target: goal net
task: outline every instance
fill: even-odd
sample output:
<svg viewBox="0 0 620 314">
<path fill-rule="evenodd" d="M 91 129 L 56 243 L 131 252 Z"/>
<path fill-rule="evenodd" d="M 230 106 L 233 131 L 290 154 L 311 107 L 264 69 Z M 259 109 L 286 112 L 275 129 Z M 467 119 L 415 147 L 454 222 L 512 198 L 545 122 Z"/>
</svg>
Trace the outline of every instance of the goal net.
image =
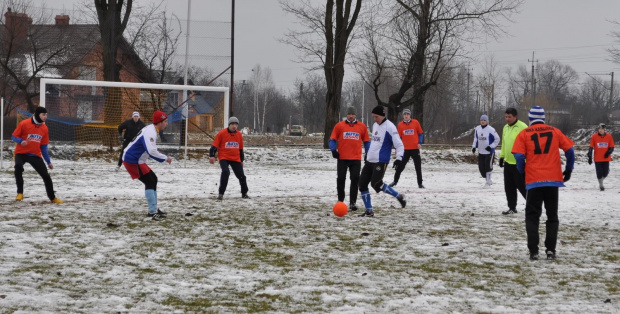
<svg viewBox="0 0 620 314">
<path fill-rule="evenodd" d="M 168 126 L 160 135 L 157 148 L 164 153 L 179 159 L 187 156 L 187 145 L 206 145 L 211 143 L 214 134 L 225 126 L 228 119 L 228 88 L 216 87 L 164 84 L 152 84 L 61 79 L 40 79 L 40 106 L 46 107 L 48 114 L 47 124 L 50 136 L 50 148 L 54 158 L 74 160 L 82 158 L 102 158 L 110 161 L 117 160 L 120 153 L 120 148 L 118 126 L 126 120 L 131 118 L 134 111 L 140 112 L 141 120 L 147 125 L 151 123 L 153 111 L 160 110 L 168 114 Z M 23 111 L 19 114 L 25 118 L 32 114 Z"/>
</svg>

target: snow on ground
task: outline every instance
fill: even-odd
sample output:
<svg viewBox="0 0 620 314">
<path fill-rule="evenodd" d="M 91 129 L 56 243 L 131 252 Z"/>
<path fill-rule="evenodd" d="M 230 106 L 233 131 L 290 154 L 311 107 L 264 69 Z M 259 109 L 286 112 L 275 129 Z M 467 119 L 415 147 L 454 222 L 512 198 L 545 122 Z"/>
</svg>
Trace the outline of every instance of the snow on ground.
<svg viewBox="0 0 620 314">
<path fill-rule="evenodd" d="M 443 313 L 450 312 L 561 312 L 616 313 L 620 310 L 620 167 L 613 161 L 606 191 L 599 192 L 593 167 L 585 163 L 584 151 L 578 152 L 578 163 L 567 188 L 561 189 L 558 260 L 529 261 L 524 224 L 524 200 L 519 196 L 518 215 L 501 216 L 506 207 L 501 168 L 495 168 L 493 187 L 486 190 L 474 164 L 460 162 L 468 149 L 423 152 L 424 189 L 418 189 L 412 163 L 408 165 L 396 189 L 406 194 L 408 207 L 401 209 L 395 199 L 385 194 L 372 194 L 376 218 L 360 218 L 352 213 L 339 219 L 330 212 L 336 198 L 336 164 L 327 150 L 250 148 L 245 166 L 252 200 L 240 199 L 239 185 L 233 175 L 223 202 L 215 202 L 220 168 L 205 161 L 190 161 L 185 169 L 176 161 L 171 165 L 150 162 L 159 179 L 160 208 L 169 213 L 169 218 L 158 222 L 145 218 L 146 206 L 140 181 L 132 181 L 126 172 L 115 172 L 113 163 L 89 161 L 76 162 L 57 160 L 52 175 L 57 193 L 66 203 L 57 206 L 47 202 L 42 181 L 28 165 L 25 175 L 25 201 L 16 204 L 12 169 L 0 171 L 0 312 L 208 312 L 329 312 L 350 313 L 373 312 Z M 394 176 L 391 167 L 386 174 L 386 182 Z M 544 239 L 544 214 L 540 228 Z"/>
</svg>

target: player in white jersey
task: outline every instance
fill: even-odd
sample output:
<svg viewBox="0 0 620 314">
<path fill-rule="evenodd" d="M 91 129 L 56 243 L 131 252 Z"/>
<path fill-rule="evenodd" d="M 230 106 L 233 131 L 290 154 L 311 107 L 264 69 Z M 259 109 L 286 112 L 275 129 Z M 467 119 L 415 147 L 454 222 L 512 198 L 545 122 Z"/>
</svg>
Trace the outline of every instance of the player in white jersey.
<svg viewBox="0 0 620 314">
<path fill-rule="evenodd" d="M 364 205 L 366 210 L 362 217 L 374 217 L 374 212 L 372 207 L 371 196 L 368 187 L 369 183 L 376 192 L 382 191 L 395 197 L 399 202 L 403 208 L 407 205 L 403 195 L 394 190 L 393 188 L 383 182 L 383 178 L 391 157 L 392 146 L 396 149 L 396 159 L 395 163 L 398 167 L 402 159 L 404 152 L 404 147 L 397 130 L 394 124 L 385 117 L 385 112 L 383 106 L 378 105 L 372 110 L 372 114 L 374 122 L 371 137 L 371 143 L 366 156 L 364 166 L 361 172 L 359 183 L 359 188 Z"/>
<path fill-rule="evenodd" d="M 148 211 L 147 216 L 156 219 L 166 217 L 166 213 L 158 209 L 157 204 L 157 177 L 145 162 L 150 157 L 159 162 L 165 162 L 171 163 L 172 159 L 158 151 L 156 142 L 158 133 L 166 128 L 168 123 L 166 114 L 161 111 L 155 111 L 153 115 L 153 124 L 144 127 L 127 147 L 124 151 L 123 158 L 123 164 L 133 179 L 138 179 L 145 184 L 145 195 L 148 205 Z"/>
<path fill-rule="evenodd" d="M 480 125 L 475 128 L 474 140 L 472 146 L 472 153 L 475 153 L 478 148 L 478 165 L 481 176 L 486 179 L 485 187 L 489 187 L 492 183 L 491 176 L 493 168 L 493 164 L 495 153 L 495 149 L 501 139 L 495 129 L 488 124 L 488 116 L 484 114 L 480 118 Z"/>
</svg>

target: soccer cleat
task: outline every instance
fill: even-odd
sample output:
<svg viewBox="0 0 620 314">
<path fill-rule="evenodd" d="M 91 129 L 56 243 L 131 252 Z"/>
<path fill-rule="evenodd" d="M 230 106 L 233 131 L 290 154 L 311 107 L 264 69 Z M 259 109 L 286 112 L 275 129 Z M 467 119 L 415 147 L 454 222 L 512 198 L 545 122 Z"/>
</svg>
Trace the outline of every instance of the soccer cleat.
<svg viewBox="0 0 620 314">
<path fill-rule="evenodd" d="M 421 189 L 424 189 L 426 187 L 422 184 L 420 184 L 417 186 Z"/>
<path fill-rule="evenodd" d="M 556 255 L 554 251 L 551 251 L 547 250 L 546 252 L 547 260 L 554 260 L 556 259 Z"/>
<path fill-rule="evenodd" d="M 115 172 L 119 172 L 121 166 L 117 166 L 115 170 Z"/>
<path fill-rule="evenodd" d="M 604 187 L 600 187 L 600 191 L 605 191 L 605 188 Z"/>
<path fill-rule="evenodd" d="M 397 182 L 393 182 L 388 185 L 391 187 L 393 187 L 397 185 Z"/>
<path fill-rule="evenodd" d="M 58 198 L 53 198 L 55 199 L 51 200 L 52 203 L 61 204 L 64 202 Z"/>
<path fill-rule="evenodd" d="M 250 199 L 250 197 L 246 194 L 242 194 L 242 198 L 245 199 Z"/>
<path fill-rule="evenodd" d="M 507 215 L 514 214 L 518 213 L 516 209 L 510 209 L 501 213 L 504 215 Z"/>
<path fill-rule="evenodd" d="M 150 213 L 150 211 L 147 215 L 147 217 L 150 217 L 156 220 L 160 218 L 166 218 L 167 216 L 168 215 L 164 212 L 158 209 L 157 210 L 155 213 Z"/>
<path fill-rule="evenodd" d="M 18 193 L 15 199 L 17 201 L 22 201 L 24 197 L 23 194 L 24 193 Z"/>
<path fill-rule="evenodd" d="M 490 188 L 491 187 L 489 183 L 485 183 L 484 188 L 487 189 L 485 188 Z"/>
<path fill-rule="evenodd" d="M 530 253 L 530 260 L 539 260 L 539 254 L 537 253 Z"/>
<path fill-rule="evenodd" d="M 364 213 L 359 216 L 360 217 L 374 217 L 374 212 L 372 211 L 366 210 Z"/>
<path fill-rule="evenodd" d="M 223 199 L 223 194 L 219 194 L 217 198 L 217 201 L 222 201 Z"/>
<path fill-rule="evenodd" d="M 357 204 L 351 203 L 349 206 L 349 211 L 357 211 L 358 209 L 356 205 Z"/>
<path fill-rule="evenodd" d="M 403 195 L 401 194 L 399 194 L 397 198 L 397 199 L 402 207 L 403 208 L 405 208 L 406 204 L 406 200 L 405 200 Z"/>
</svg>

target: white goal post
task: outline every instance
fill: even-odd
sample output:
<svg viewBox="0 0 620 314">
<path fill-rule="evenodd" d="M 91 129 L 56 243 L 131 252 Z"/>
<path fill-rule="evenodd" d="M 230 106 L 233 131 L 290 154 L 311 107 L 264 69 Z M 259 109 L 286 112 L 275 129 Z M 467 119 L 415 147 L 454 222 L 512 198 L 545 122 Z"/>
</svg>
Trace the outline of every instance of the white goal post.
<svg viewBox="0 0 620 314">
<path fill-rule="evenodd" d="M 170 122 L 175 122 L 176 138 L 179 144 L 184 143 L 184 159 L 187 160 L 188 134 L 197 129 L 206 133 L 206 124 L 211 131 L 226 127 L 229 116 L 229 87 L 196 86 L 192 85 L 159 84 L 62 79 L 42 78 L 40 82 L 40 93 L 39 106 L 48 108 L 50 122 L 64 123 L 71 126 L 77 126 L 70 135 L 77 139 L 79 132 L 86 133 L 83 129 L 107 129 L 103 136 L 93 132 L 89 135 L 83 135 L 91 139 L 101 137 L 109 138 L 121 122 L 130 118 L 133 111 L 141 111 L 143 121 L 148 124 L 151 120 L 151 114 L 156 110 L 161 110 L 168 114 Z M 189 126 L 190 121 L 200 121 Z M 59 128 L 71 129 L 63 125 Z"/>
</svg>

